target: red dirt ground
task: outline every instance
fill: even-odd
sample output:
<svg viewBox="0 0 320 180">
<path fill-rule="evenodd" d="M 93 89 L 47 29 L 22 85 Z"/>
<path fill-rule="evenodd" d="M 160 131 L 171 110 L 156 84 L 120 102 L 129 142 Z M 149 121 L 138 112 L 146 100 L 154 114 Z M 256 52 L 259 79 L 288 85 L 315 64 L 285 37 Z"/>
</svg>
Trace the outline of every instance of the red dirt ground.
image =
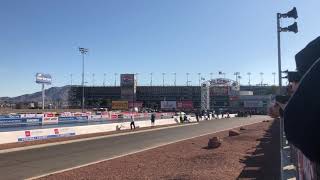
<svg viewBox="0 0 320 180">
<path fill-rule="evenodd" d="M 279 121 L 269 121 L 247 126 L 245 126 L 246 130 L 240 131 L 240 136 L 228 137 L 227 131 L 183 141 L 138 153 L 111 160 L 61 173 L 48 176 L 41 179 L 56 180 L 79 179 L 110 179 L 114 180 L 131 179 L 141 180 L 142 179 L 155 179 L 182 180 L 193 179 L 216 180 L 249 179 L 258 179 L 275 180 L 280 178 L 280 162 Z M 206 149 L 209 137 L 218 136 L 223 139 L 222 145 L 216 149 Z"/>
</svg>

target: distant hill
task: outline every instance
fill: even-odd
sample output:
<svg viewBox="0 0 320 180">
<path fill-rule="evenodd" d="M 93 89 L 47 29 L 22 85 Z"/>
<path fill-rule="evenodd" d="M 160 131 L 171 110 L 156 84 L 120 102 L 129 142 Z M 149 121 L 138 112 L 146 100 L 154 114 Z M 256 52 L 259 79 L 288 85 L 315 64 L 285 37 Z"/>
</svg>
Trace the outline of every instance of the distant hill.
<svg viewBox="0 0 320 180">
<path fill-rule="evenodd" d="M 70 90 L 70 86 L 64 86 L 62 87 L 52 87 L 48 89 L 45 90 L 45 94 L 46 100 L 47 102 L 64 101 L 64 102 L 68 101 L 69 94 Z M 42 91 L 30 94 L 27 94 L 15 97 L 0 97 L 0 102 L 18 103 L 23 102 L 41 102 L 42 100 Z"/>
</svg>

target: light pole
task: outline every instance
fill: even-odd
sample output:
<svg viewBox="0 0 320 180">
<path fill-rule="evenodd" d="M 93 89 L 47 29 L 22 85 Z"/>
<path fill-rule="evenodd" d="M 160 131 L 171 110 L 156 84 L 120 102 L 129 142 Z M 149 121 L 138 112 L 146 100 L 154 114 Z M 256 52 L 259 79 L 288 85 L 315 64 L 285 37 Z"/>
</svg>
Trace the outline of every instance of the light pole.
<svg viewBox="0 0 320 180">
<path fill-rule="evenodd" d="M 138 77 L 139 73 L 135 73 L 136 79 L 136 84 L 138 87 Z"/>
<path fill-rule="evenodd" d="M 174 86 L 176 86 L 176 73 L 173 73 L 174 77 Z"/>
<path fill-rule="evenodd" d="M 150 73 L 150 86 L 152 86 L 153 77 L 153 73 Z"/>
<path fill-rule="evenodd" d="M 198 78 L 199 84 L 200 87 L 201 85 L 201 73 L 198 73 L 198 76 L 199 80 Z"/>
<path fill-rule="evenodd" d="M 165 76 L 165 73 L 162 73 L 163 79 L 163 87 L 165 83 L 164 81 L 166 80 L 164 80 Z"/>
<path fill-rule="evenodd" d="M 95 84 L 95 74 L 93 72 L 92 77 L 92 86 L 96 85 Z"/>
<path fill-rule="evenodd" d="M 221 71 L 219 71 L 219 75 L 223 75 L 224 79 L 226 75 L 227 74 Z"/>
<path fill-rule="evenodd" d="M 70 74 L 70 84 L 72 87 L 73 81 L 73 74 Z"/>
<path fill-rule="evenodd" d="M 248 85 L 251 86 L 251 72 L 249 72 L 247 73 L 248 77 Z"/>
<path fill-rule="evenodd" d="M 117 82 L 116 78 L 117 80 L 117 75 L 119 74 L 115 73 L 114 74 L 114 78 L 115 76 L 114 82 L 114 86 L 116 86 Z"/>
<path fill-rule="evenodd" d="M 189 74 L 191 73 L 186 73 L 187 79 L 186 85 L 189 86 Z"/>
<path fill-rule="evenodd" d="M 88 53 L 89 49 L 85 48 L 80 48 L 79 46 L 79 50 L 82 55 L 82 112 L 84 112 L 85 100 L 85 96 L 84 98 L 85 92 L 84 94 L 85 89 L 84 80 L 84 64 L 85 66 L 84 59 L 84 55 Z"/>
<path fill-rule="evenodd" d="M 275 86 L 275 77 L 276 73 L 274 72 L 272 73 L 273 77 L 273 83 Z"/>
<path fill-rule="evenodd" d="M 278 55 L 278 69 L 279 87 L 279 92 L 281 95 L 282 83 L 282 78 L 281 61 L 281 50 L 280 33 L 282 32 L 286 32 L 290 31 L 295 33 L 299 32 L 298 31 L 297 23 L 295 22 L 291 25 L 287 27 L 283 28 L 280 25 L 280 19 L 283 18 L 292 18 L 297 19 L 298 17 L 297 11 L 295 7 L 290 11 L 288 12 L 283 14 L 279 13 L 277 13 L 277 37 Z"/>
<path fill-rule="evenodd" d="M 240 72 L 235 72 L 234 74 L 236 78 L 236 82 L 238 82 L 238 77 L 240 74 Z"/>
<path fill-rule="evenodd" d="M 264 73 L 262 72 L 260 72 L 261 82 L 261 87 L 263 84 L 263 77 Z"/>
<path fill-rule="evenodd" d="M 104 73 L 104 75 L 103 86 L 107 85 L 106 84 L 106 73 Z"/>
<path fill-rule="evenodd" d="M 210 75 L 210 79 L 211 81 L 213 77 L 213 73 L 211 71 Z"/>
</svg>

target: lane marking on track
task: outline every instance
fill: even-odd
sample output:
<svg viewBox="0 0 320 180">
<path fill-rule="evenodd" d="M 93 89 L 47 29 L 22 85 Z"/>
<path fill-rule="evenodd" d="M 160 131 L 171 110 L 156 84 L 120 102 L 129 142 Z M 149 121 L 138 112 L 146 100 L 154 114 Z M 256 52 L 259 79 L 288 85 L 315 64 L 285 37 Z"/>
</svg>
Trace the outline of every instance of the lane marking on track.
<svg viewBox="0 0 320 180">
<path fill-rule="evenodd" d="M 69 168 L 61 170 L 55 171 L 41 175 L 33 177 L 28 178 L 25 180 L 32 180 L 37 179 L 51 175 L 61 173 L 72 170 L 88 166 L 103 162 L 118 158 L 124 157 L 125 156 L 134 154 L 149 150 L 157 148 L 163 146 L 172 144 L 183 141 L 199 137 L 217 133 L 221 132 L 226 131 L 244 126 L 246 126 L 261 123 L 263 120 L 257 122 L 244 124 L 239 126 L 231 127 L 233 128 L 228 128 L 221 130 L 220 130 L 213 132 L 203 134 L 191 137 L 178 140 L 166 143 L 161 143 L 157 145 L 139 150 L 112 157 L 104 159 L 103 159 L 89 163 L 84 164 L 82 165 L 76 166 Z"/>
<path fill-rule="evenodd" d="M 41 148 L 46 147 L 61 145 L 69 144 L 73 143 L 86 141 L 95 140 L 113 137 L 123 136 L 127 135 L 154 131 L 166 129 L 181 127 L 200 124 L 198 123 L 191 123 L 189 124 L 183 124 L 157 128 L 157 127 L 149 129 L 144 130 L 140 130 L 128 132 L 120 133 L 116 134 L 112 134 L 101 136 L 91 137 L 87 138 L 83 138 L 71 140 L 43 144 L 29 146 L 13 148 L 0 150 L 0 154 L 3 154 L 13 152 L 28 150 Z"/>
</svg>

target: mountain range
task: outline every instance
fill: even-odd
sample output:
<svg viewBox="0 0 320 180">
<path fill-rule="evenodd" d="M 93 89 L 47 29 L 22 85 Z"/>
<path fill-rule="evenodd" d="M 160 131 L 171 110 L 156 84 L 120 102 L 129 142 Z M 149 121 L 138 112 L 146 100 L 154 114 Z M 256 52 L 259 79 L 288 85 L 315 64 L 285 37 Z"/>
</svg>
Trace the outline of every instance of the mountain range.
<svg viewBox="0 0 320 180">
<path fill-rule="evenodd" d="M 52 87 L 48 89 L 45 90 L 45 95 L 46 101 L 51 102 L 61 101 L 64 102 L 68 101 L 69 94 L 70 90 L 70 86 L 64 86 L 62 87 Z M 3 102 L 12 103 L 31 102 L 41 102 L 42 100 L 42 92 L 40 91 L 41 92 L 36 92 L 31 94 L 27 94 L 15 97 L 0 97 L 0 102 L 5 103 Z"/>
</svg>

